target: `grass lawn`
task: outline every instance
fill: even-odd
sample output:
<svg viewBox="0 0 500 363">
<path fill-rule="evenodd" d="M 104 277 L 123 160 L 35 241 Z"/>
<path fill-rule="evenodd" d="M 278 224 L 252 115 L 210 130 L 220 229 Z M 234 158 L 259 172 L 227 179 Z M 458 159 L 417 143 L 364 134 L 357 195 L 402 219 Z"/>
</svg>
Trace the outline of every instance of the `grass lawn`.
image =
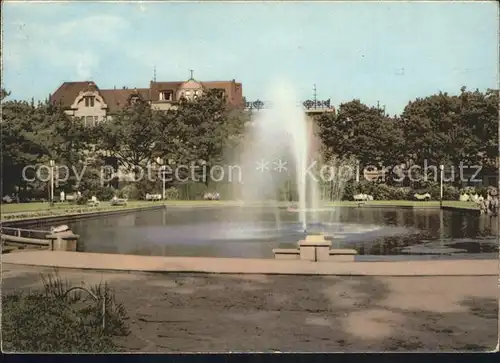
<svg viewBox="0 0 500 363">
<path fill-rule="evenodd" d="M 85 205 L 81 205 L 71 204 L 66 202 L 62 203 L 55 203 L 53 207 L 50 207 L 49 203 L 37 202 L 33 203 L 14 203 L 8 204 L 2 203 L 1 210 L 2 214 L 16 213 L 29 212 L 37 212 L 53 210 L 54 211 L 60 210 L 73 209 L 88 208 L 89 212 L 93 207 L 88 207 Z M 126 206 L 114 206 L 113 208 L 119 209 L 122 208 L 130 208 L 142 206 L 153 205 L 159 204 L 161 202 L 135 201 L 128 201 Z M 100 202 L 99 208 L 106 208 L 111 207 L 110 202 Z"/>
<path fill-rule="evenodd" d="M 13 203 L 11 204 L 2 204 L 1 208 L 2 214 L 29 212 L 36 212 L 53 210 L 55 211 L 63 209 L 77 209 L 87 207 L 66 203 L 57 203 L 51 208 L 48 203 Z M 397 200 L 377 200 L 366 202 L 366 205 L 395 206 L 393 207 L 404 206 L 427 207 L 439 207 L 439 201 L 419 201 Z M 232 201 L 216 201 L 194 200 L 173 200 L 164 202 L 168 205 L 219 205 L 237 203 Z M 473 202 L 451 201 L 443 201 L 443 206 L 459 208 L 464 208 L 477 209 L 477 207 Z M 118 206 L 112 207 L 117 209 L 124 208 L 131 208 L 158 204 L 163 202 L 133 201 L 129 201 L 126 207 L 122 206 Z M 359 202 L 355 201 L 335 201 L 327 204 L 331 206 L 357 206 Z M 110 202 L 101 202 L 99 209 L 110 207 Z M 88 207 L 90 212 L 93 207 Z"/>
<path fill-rule="evenodd" d="M 376 200 L 365 202 L 365 205 L 384 206 L 396 206 L 394 207 L 403 206 L 426 207 L 439 207 L 440 203 L 439 201 L 422 201 L 400 200 Z M 459 208 L 478 209 L 474 202 L 450 201 L 443 201 L 443 206 L 450 207 Z M 329 203 L 329 205 L 336 206 L 355 206 L 361 202 L 355 201 L 338 201 L 336 202 Z"/>
</svg>

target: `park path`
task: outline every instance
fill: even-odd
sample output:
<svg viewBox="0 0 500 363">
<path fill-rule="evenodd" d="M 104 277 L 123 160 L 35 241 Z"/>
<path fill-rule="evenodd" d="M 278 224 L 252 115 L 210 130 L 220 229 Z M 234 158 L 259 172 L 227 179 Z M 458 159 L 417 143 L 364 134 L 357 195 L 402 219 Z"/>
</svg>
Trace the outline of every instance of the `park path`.
<svg viewBox="0 0 500 363">
<path fill-rule="evenodd" d="M 414 277 L 364 276 L 295 276 L 287 275 L 235 274 L 151 273 L 58 269 L 58 275 L 75 285 L 93 285 L 105 280 L 115 292 L 117 301 L 123 303 L 128 312 L 131 335 L 117 340 L 123 350 L 138 352 L 184 352 L 313 351 L 448 351 L 452 350 L 489 351 L 495 348 L 498 335 L 498 276 L 436 276 Z M 2 289 L 4 294 L 16 290 L 37 289 L 41 287 L 40 275 L 54 272 L 53 268 L 2 264 Z"/>
</svg>

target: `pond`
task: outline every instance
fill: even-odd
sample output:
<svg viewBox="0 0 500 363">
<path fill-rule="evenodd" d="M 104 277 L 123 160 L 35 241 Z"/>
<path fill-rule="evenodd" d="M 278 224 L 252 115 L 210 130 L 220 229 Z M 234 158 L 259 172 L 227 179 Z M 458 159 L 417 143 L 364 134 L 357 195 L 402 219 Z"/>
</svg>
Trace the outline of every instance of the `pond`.
<svg viewBox="0 0 500 363">
<path fill-rule="evenodd" d="M 292 248 L 305 236 L 298 219 L 298 214 L 285 209 L 246 207 L 211 207 L 205 208 L 169 207 L 165 210 L 153 210 L 82 220 L 69 223 L 70 228 L 81 237 L 78 250 L 88 252 L 165 256 L 240 257 L 247 258 L 273 258 L 272 248 Z M 370 208 L 336 208 L 319 212 L 318 219 L 308 227 L 308 233 L 322 232 L 331 239 L 334 248 L 354 248 L 359 252 L 358 260 L 419 259 L 498 258 L 498 222 L 496 218 L 462 211 L 445 211 L 436 209 Z"/>
</svg>

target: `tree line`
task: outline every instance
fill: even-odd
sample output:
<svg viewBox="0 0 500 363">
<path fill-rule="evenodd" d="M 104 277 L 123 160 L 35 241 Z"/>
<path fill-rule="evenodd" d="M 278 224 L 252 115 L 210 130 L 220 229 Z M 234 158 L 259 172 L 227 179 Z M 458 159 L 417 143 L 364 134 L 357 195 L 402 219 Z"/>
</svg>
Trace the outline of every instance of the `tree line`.
<svg viewBox="0 0 500 363">
<path fill-rule="evenodd" d="M 39 181 L 28 181 L 23 178 L 23 169 L 26 165 L 47 164 L 49 160 L 81 171 L 92 148 L 118 158 L 120 164 L 132 172 L 158 158 L 162 161 L 185 165 L 196 163 L 206 167 L 224 162 L 224 150 L 236 150 L 242 139 L 246 123 L 252 117 L 249 113 L 230 106 L 215 92 L 208 92 L 196 100 L 181 102 L 178 108 L 165 111 L 153 110 L 148 103 L 137 102 L 124 109 L 111 119 L 92 127 L 86 126 L 82 120 L 70 118 L 62 109 L 47 102 L 33 102 L 10 100 L 7 90 L 2 90 L 2 134 L 2 195 L 20 195 L 22 199 L 38 192 L 47 196 L 47 183 Z M 498 90 L 470 91 L 462 88 L 457 96 L 441 93 L 410 101 L 400 115 L 389 115 L 379 108 L 366 105 L 358 100 L 342 103 L 334 113 L 325 113 L 315 118 L 326 158 L 338 156 L 357 159 L 360 165 L 388 166 L 401 164 L 456 165 L 460 164 L 481 165 L 486 169 L 495 169 L 498 155 L 498 113 L 499 97 Z M 77 187 L 94 191 L 99 185 L 95 171 Z M 78 184 L 73 175 L 61 188 L 70 193 Z M 154 190 L 158 185 L 148 185 L 143 190 Z M 104 162 L 102 158 L 96 161 L 95 170 Z"/>
<path fill-rule="evenodd" d="M 437 167 L 443 165 L 447 168 L 453 166 L 457 168 L 461 164 L 465 166 L 481 166 L 483 171 L 496 173 L 498 153 L 498 117 L 499 95 L 498 90 L 477 91 L 469 91 L 463 86 L 457 96 L 441 92 L 424 98 L 418 98 L 408 103 L 401 114 L 390 116 L 383 109 L 368 106 L 356 100 L 341 104 L 335 114 L 326 113 L 317 117 L 318 132 L 323 142 L 326 154 L 332 154 L 355 158 L 363 166 L 390 167 L 403 164 L 408 168 L 415 164 L 422 168 L 426 165 Z"/>
<path fill-rule="evenodd" d="M 63 165 L 75 171 L 59 189 L 67 193 L 79 188 L 95 193 L 102 189 L 99 177 L 100 168 L 104 165 L 106 155 L 116 157 L 121 167 L 132 173 L 138 173 L 140 168 L 159 159 L 163 163 L 169 162 L 179 165 L 190 165 L 194 163 L 204 167 L 223 162 L 223 151 L 238 143 L 248 116 L 244 111 L 231 106 L 216 92 L 209 91 L 193 102 L 181 101 L 177 108 L 166 111 L 154 110 L 146 102 L 135 102 L 108 120 L 93 126 L 86 126 L 82 119 L 68 117 L 62 109 L 47 102 L 36 103 L 24 101 L 8 100 L 8 92 L 2 91 L 3 102 L 2 125 L 2 194 L 27 196 L 34 194 L 47 196 L 48 185 L 22 173 L 25 166 L 39 164 L 48 165 L 49 160 L 54 160 L 56 165 Z M 85 163 L 89 156 L 98 156 L 90 167 Z M 142 185 L 149 191 L 157 190 L 158 185 Z M 78 185 L 78 177 L 85 167 L 85 174 Z M 107 194 L 112 193 L 108 188 Z M 30 169 L 31 175 L 35 171 Z"/>
</svg>

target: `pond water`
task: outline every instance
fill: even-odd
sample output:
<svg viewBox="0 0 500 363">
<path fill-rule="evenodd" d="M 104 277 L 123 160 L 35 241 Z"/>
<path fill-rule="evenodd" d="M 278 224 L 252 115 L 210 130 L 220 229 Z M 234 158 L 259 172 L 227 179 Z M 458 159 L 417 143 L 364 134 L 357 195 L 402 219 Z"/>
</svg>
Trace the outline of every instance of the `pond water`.
<svg viewBox="0 0 500 363">
<path fill-rule="evenodd" d="M 305 235 L 298 219 L 298 214 L 285 209 L 226 207 L 202 208 L 170 207 L 164 210 L 154 210 L 88 219 L 69 223 L 70 228 L 80 236 L 78 250 L 89 252 L 146 255 L 263 258 L 273 258 L 272 248 L 293 248 Z M 498 219 L 466 212 L 429 209 L 349 208 L 333 208 L 319 212 L 317 221 L 308 227 L 308 233 L 322 232 L 331 239 L 335 248 L 354 248 L 359 252 L 358 260 L 416 259 L 498 258 Z"/>
</svg>

